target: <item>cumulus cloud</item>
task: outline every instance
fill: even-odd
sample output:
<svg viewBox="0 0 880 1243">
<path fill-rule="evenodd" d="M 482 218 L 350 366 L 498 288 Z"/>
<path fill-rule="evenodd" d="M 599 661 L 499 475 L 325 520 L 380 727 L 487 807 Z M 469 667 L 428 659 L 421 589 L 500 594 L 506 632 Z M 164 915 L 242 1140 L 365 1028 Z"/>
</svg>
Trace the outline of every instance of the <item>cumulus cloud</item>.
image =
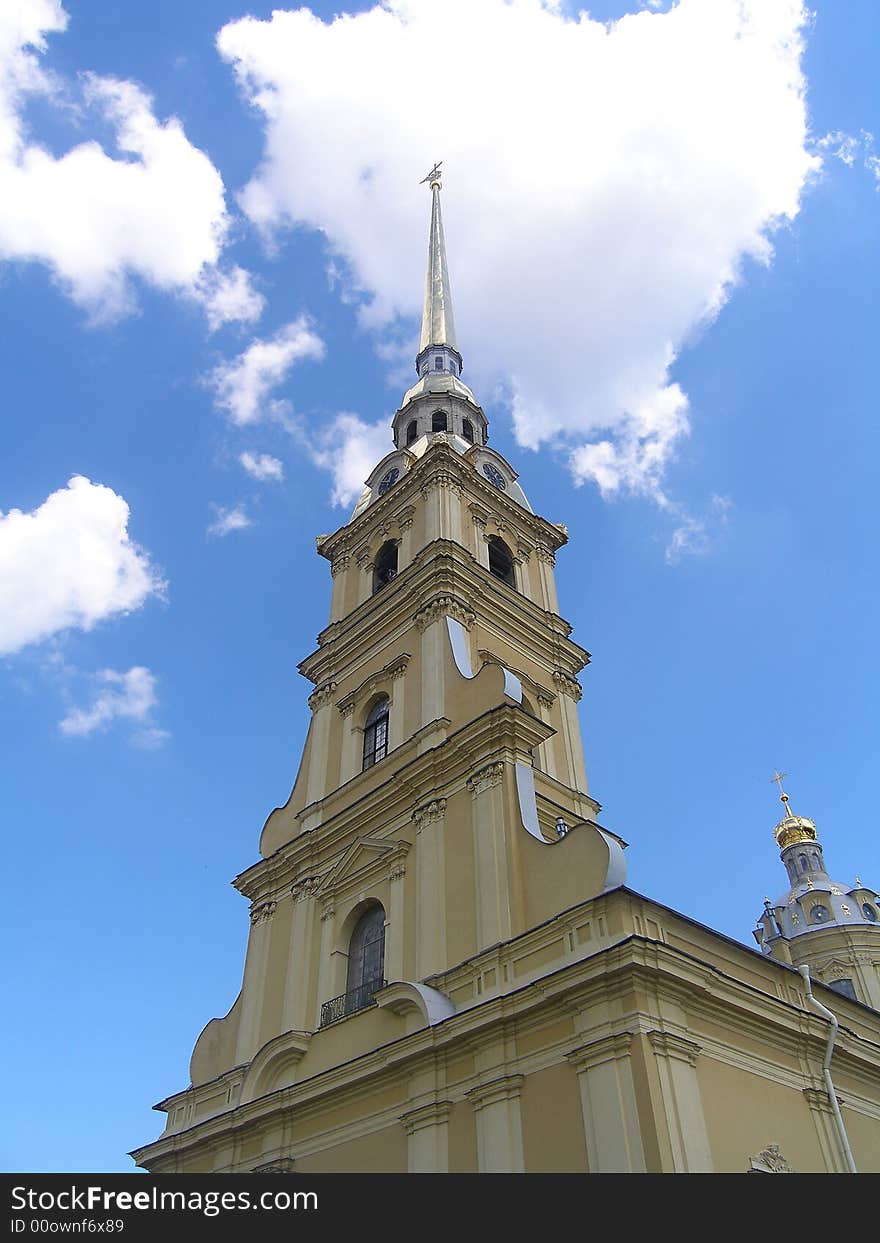
<svg viewBox="0 0 880 1243">
<path fill-rule="evenodd" d="M 291 409 L 288 401 L 270 396 L 287 378 L 294 365 L 302 359 L 320 360 L 324 356 L 325 345 L 313 329 L 307 316 L 301 314 L 297 319 L 279 329 L 271 338 L 253 341 L 241 355 L 216 367 L 208 376 L 206 381 L 213 390 L 215 406 L 227 414 L 231 421 L 238 426 L 252 424 L 262 419 L 287 415 Z"/>
<path fill-rule="evenodd" d="M 70 628 L 88 630 L 103 620 L 136 610 L 152 595 L 161 595 L 165 585 L 146 552 L 131 540 L 128 531 L 129 505 L 110 488 L 77 475 L 30 513 L 14 509 L 0 516 L 0 655 L 7 655 Z"/>
<path fill-rule="evenodd" d="M 207 155 L 189 142 L 178 118 L 157 119 L 149 96 L 134 83 L 88 73 L 81 75 L 83 117 L 112 126 L 117 152 L 111 155 L 94 139 L 80 143 L 58 158 L 27 133 L 23 112 L 28 98 L 38 93 L 53 100 L 60 94 L 60 84 L 41 67 L 39 55 L 46 51 L 47 36 L 65 30 L 69 18 L 58 0 L 15 0 L 0 9 L 0 260 L 33 261 L 47 265 L 63 288 L 96 320 L 118 317 L 134 308 L 133 279 L 140 279 L 161 290 L 182 294 L 202 304 L 213 328 L 228 320 L 254 321 L 264 305 L 244 269 L 221 270 L 220 260 L 230 227 L 222 179 Z"/>
<path fill-rule="evenodd" d="M 264 116 L 265 146 L 262 162 L 240 197 L 246 213 L 269 238 L 300 224 L 322 231 L 332 252 L 334 279 L 347 272 L 347 296 L 358 298 L 362 323 L 376 331 L 386 349 L 405 339 L 415 353 L 413 326 L 422 295 L 428 198 L 417 183 L 435 154 L 444 158 L 444 208 L 460 347 L 477 393 L 506 392 L 520 445 L 564 447 L 575 481 L 595 481 L 607 496 L 630 489 L 661 497 L 662 471 L 689 428 L 688 402 L 670 373 L 679 351 L 719 312 L 748 259 L 770 262 L 773 231 L 798 213 L 802 189 L 822 158 L 809 150 L 801 59 L 805 7 L 801 0 L 685 0 L 663 12 L 652 5 L 611 24 L 567 14 L 549 0 L 389 0 L 367 11 L 323 21 L 306 9 L 232 21 L 218 33 L 218 50 L 233 66 L 244 95 Z M 439 47 L 454 48 L 457 80 L 468 89 L 441 89 L 439 108 L 425 103 L 425 67 L 435 63 Z M 425 116 L 433 144 L 425 148 Z"/>
<path fill-rule="evenodd" d="M 246 450 L 239 456 L 239 462 L 248 474 L 259 481 L 284 481 L 284 470 L 282 462 L 278 459 L 268 454 L 262 454 L 256 455 Z"/>
<path fill-rule="evenodd" d="M 136 744 L 148 748 L 160 746 L 170 735 L 152 723 L 152 715 L 157 705 L 156 678 L 148 668 L 136 665 L 126 672 L 105 669 L 93 676 L 96 687 L 91 703 L 87 708 L 72 708 L 59 724 L 61 733 L 70 737 L 87 737 L 97 732 L 103 732 L 116 722 L 122 720 L 136 723 L 138 727 L 131 740 Z"/>
<path fill-rule="evenodd" d="M 253 525 L 253 520 L 247 513 L 244 504 L 239 504 L 233 507 L 227 508 L 217 505 L 212 506 L 217 517 L 208 527 L 208 534 L 221 537 L 225 536 L 234 531 L 245 529 Z"/>
<path fill-rule="evenodd" d="M 349 505 L 360 493 L 365 479 L 380 459 L 393 448 L 388 422 L 384 419 L 371 425 L 352 413 L 339 413 L 321 433 L 317 445 L 310 435 L 302 444 L 317 465 L 333 475 L 332 501 L 337 506 Z"/>
</svg>

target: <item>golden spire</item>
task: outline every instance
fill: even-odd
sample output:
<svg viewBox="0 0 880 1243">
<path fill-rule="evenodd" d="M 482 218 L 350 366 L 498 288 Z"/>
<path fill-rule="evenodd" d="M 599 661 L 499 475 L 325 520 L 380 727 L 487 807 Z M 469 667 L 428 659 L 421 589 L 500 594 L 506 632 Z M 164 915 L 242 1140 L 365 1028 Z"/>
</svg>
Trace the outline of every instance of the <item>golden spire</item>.
<svg viewBox="0 0 880 1243">
<path fill-rule="evenodd" d="M 450 286 L 440 203 L 441 179 L 440 166 L 442 162 L 437 162 L 421 184 L 428 181 L 432 196 L 432 206 L 422 325 L 419 349 L 419 358 L 426 349 L 434 346 L 446 346 L 457 352 Z"/>
</svg>

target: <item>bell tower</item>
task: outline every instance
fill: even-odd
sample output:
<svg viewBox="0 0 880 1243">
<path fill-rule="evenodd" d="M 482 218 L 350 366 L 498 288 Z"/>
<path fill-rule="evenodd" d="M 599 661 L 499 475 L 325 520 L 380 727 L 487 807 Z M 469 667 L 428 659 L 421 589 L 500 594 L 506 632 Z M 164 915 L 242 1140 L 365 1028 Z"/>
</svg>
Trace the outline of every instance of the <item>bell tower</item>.
<svg viewBox="0 0 880 1243">
<path fill-rule="evenodd" d="M 316 540 L 332 581 L 329 622 L 299 670 L 311 684 L 311 721 L 290 799 L 268 817 L 259 842 L 260 859 L 233 882 L 250 904 L 250 932 L 241 993 L 228 1014 L 207 1024 L 191 1056 L 191 1087 L 161 1104 L 169 1119 L 162 1139 L 136 1155 L 149 1169 L 257 1170 L 287 1159 L 293 1115 L 278 1114 L 281 1091 L 327 1079 L 327 1118 L 353 1068 L 447 1023 L 553 967 L 537 940 L 530 965 L 515 969 L 503 950 L 624 881 L 623 843 L 596 823 L 599 806 L 589 794 L 578 716 L 579 673 L 590 659 L 558 612 L 554 566 L 567 529 L 534 513 L 512 465 L 489 445 L 487 417 L 462 377 L 442 219 L 440 171 L 430 173 L 431 213 L 423 319 L 414 382 L 393 419 L 393 447 L 371 472 L 348 523 Z M 451 1109 L 444 1059 L 428 1059 L 418 1073 L 400 1072 L 405 1105 L 400 1154 L 376 1168 L 443 1169 L 448 1145 L 445 1119 Z M 519 1082 L 501 1053 L 500 1070 L 480 1076 L 496 1086 L 471 1101 L 483 1169 L 523 1168 L 517 1118 Z M 330 1144 L 316 1102 L 311 1104 L 317 1139 L 299 1139 L 296 1150 Z M 351 1118 L 346 1142 L 369 1129 L 363 1117 Z M 577 938 L 568 932 L 560 954 L 577 957 Z"/>
</svg>

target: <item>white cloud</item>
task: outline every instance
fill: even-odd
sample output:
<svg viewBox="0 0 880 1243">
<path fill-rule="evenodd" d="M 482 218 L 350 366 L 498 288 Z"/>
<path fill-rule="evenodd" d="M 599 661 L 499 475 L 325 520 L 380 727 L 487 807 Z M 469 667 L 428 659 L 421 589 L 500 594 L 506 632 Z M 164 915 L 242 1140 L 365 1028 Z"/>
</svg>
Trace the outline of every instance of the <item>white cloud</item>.
<svg viewBox="0 0 880 1243">
<path fill-rule="evenodd" d="M 669 375 L 678 352 L 719 312 L 748 257 L 769 262 L 773 229 L 796 215 L 804 185 L 822 161 L 808 150 L 801 57 L 802 0 L 685 0 L 665 12 L 644 10 L 607 25 L 538 0 L 391 0 L 368 11 L 323 22 L 306 9 L 232 21 L 218 35 L 218 50 L 233 65 L 245 96 L 265 117 L 265 158 L 240 199 L 251 219 L 270 237 L 295 223 L 323 231 L 333 253 L 334 273 L 348 272 L 348 292 L 361 300 L 361 319 L 388 343 L 409 336 L 421 302 L 429 199 L 418 182 L 435 154 L 445 159 L 444 209 L 460 345 L 471 382 L 479 393 L 507 392 L 520 445 L 563 444 L 576 480 L 595 479 L 607 494 L 631 488 L 657 495 L 664 467 L 688 428 L 687 399 Z M 425 82 L 442 49 L 454 48 L 455 76 L 426 102 Z"/>
<path fill-rule="evenodd" d="M 712 498 L 708 512 L 702 517 L 698 518 L 684 512 L 681 507 L 669 502 L 665 507 L 671 510 L 679 519 L 679 524 L 673 532 L 665 549 L 665 559 L 668 565 L 676 565 L 686 556 L 701 556 L 710 552 L 721 529 L 727 525 L 732 503 L 729 499 L 715 494 Z"/>
<path fill-rule="evenodd" d="M 240 463 L 247 473 L 259 481 L 284 481 L 284 470 L 282 462 L 278 459 L 268 454 L 255 455 L 248 451 L 244 451 L 239 458 Z"/>
<path fill-rule="evenodd" d="M 316 444 L 311 435 L 302 439 L 304 447 L 318 466 L 331 472 L 333 478 L 332 503 L 341 506 L 350 504 L 362 491 L 365 479 L 381 458 L 392 450 L 393 444 L 388 422 L 384 419 L 370 425 L 354 414 L 340 412 L 321 434 Z"/>
<path fill-rule="evenodd" d="M 46 50 L 46 36 L 66 29 L 68 18 L 58 0 L 13 0 L 0 8 L 0 259 L 45 263 L 68 294 L 96 320 L 116 318 L 134 306 L 133 277 L 162 290 L 180 294 L 202 303 L 213 328 L 227 320 L 254 320 L 264 305 L 240 267 L 224 273 L 219 266 L 229 227 L 222 178 L 207 155 L 189 142 L 177 117 L 161 122 L 154 114 L 150 97 L 134 83 L 87 73 L 81 76 L 84 117 L 111 123 L 118 154 L 108 154 L 96 140 L 85 141 L 57 157 L 27 134 L 22 112 L 28 96 L 39 93 L 59 103 L 60 85 L 42 69 L 37 55 Z"/>
<path fill-rule="evenodd" d="M 230 508 L 225 508 L 217 505 L 213 505 L 216 515 L 215 521 L 208 526 L 208 534 L 222 537 L 234 531 L 245 529 L 253 525 L 253 521 L 247 513 L 242 503 Z"/>
<path fill-rule="evenodd" d="M 288 401 L 269 397 L 286 379 L 296 362 L 305 359 L 319 360 L 324 356 L 325 346 L 313 329 L 307 316 L 301 314 L 297 319 L 279 329 L 271 338 L 253 341 L 240 356 L 215 368 L 207 378 L 207 383 L 214 391 L 215 406 L 227 413 L 233 423 L 240 426 L 254 423 L 262 419 L 287 414 L 291 408 Z"/>
<path fill-rule="evenodd" d="M 131 540 L 128 533 L 129 507 L 123 498 L 104 485 L 95 484 L 81 476 L 73 476 L 65 487 L 51 494 L 37 509 L 27 513 L 14 509 L 0 516 L 0 655 L 7 655 L 72 627 L 88 630 L 102 620 L 138 609 L 152 595 L 161 595 L 165 586 L 145 551 Z"/>
<path fill-rule="evenodd" d="M 121 719 L 136 722 L 139 726 L 132 739 L 137 745 L 148 748 L 160 746 L 170 735 L 152 724 L 152 713 L 157 705 L 156 680 L 150 669 L 136 665 L 126 672 L 105 669 L 93 676 L 98 688 L 89 707 L 71 709 L 59 724 L 60 731 L 68 737 L 87 737 L 97 732 L 102 732 Z"/>
<path fill-rule="evenodd" d="M 814 146 L 818 151 L 838 159 L 850 169 L 858 163 L 870 173 L 880 185 L 880 157 L 876 154 L 875 135 L 869 131 L 862 129 L 857 136 L 840 131 L 832 131 L 815 141 Z"/>
</svg>

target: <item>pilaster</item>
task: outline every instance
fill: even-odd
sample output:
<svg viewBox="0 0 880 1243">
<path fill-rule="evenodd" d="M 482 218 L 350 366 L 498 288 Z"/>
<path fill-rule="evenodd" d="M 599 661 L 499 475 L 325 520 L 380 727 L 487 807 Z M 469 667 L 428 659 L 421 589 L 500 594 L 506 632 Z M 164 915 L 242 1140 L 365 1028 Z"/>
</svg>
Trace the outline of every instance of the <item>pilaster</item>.
<svg viewBox="0 0 880 1243">
<path fill-rule="evenodd" d="M 626 1032 L 599 1038 L 570 1052 L 567 1057 L 577 1073 L 589 1167 L 589 1173 L 640 1173 L 646 1170 L 632 1069 L 632 1033 Z"/>
<path fill-rule="evenodd" d="M 524 1173 L 524 1161 L 520 1099 L 524 1077 L 520 1075 L 507 1075 L 484 1083 L 467 1092 L 466 1096 L 473 1106 L 476 1123 L 479 1173 Z"/>
<path fill-rule="evenodd" d="M 243 1004 L 236 1049 L 236 1061 L 241 1063 L 250 1061 L 259 1048 L 260 1025 L 267 977 L 267 967 L 271 921 L 276 908 L 276 901 L 270 900 L 253 905 L 250 912 L 251 927 L 246 958 L 242 992 Z"/>
<path fill-rule="evenodd" d="M 468 777 L 467 786 L 472 796 L 472 818 L 474 849 L 474 872 L 477 938 L 477 949 L 481 950 L 510 938 L 512 924 L 507 852 L 506 848 L 503 779 L 505 765 L 501 762 L 491 762 Z"/>
<path fill-rule="evenodd" d="M 674 1172 L 712 1172 L 713 1168 L 696 1067 L 701 1048 L 694 1042 L 667 1032 L 654 1030 L 647 1033 L 647 1038 L 654 1055 L 660 1080 L 661 1094 L 672 1157 Z"/>
<path fill-rule="evenodd" d="M 445 829 L 446 798 L 439 798 L 417 807 L 412 815 L 416 830 L 415 860 L 416 874 L 416 979 L 421 980 L 448 967 L 446 952 L 446 924 Z"/>
<path fill-rule="evenodd" d="M 401 1115 L 400 1121 L 406 1131 L 408 1143 L 408 1173 L 448 1173 L 448 1123 L 453 1103 L 444 1100 L 429 1103 Z"/>
</svg>

